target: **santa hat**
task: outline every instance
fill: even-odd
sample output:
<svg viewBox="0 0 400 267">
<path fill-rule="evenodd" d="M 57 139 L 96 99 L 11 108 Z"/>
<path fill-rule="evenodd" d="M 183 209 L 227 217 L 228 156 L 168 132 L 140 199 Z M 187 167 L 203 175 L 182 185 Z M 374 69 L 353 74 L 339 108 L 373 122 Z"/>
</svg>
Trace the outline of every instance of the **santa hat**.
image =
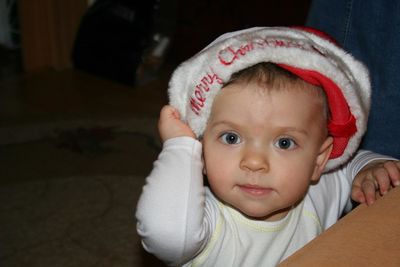
<svg viewBox="0 0 400 267">
<path fill-rule="evenodd" d="M 326 94 L 331 116 L 328 126 L 329 135 L 333 137 L 333 150 L 325 170 L 330 170 L 348 161 L 358 147 L 366 128 L 368 115 L 370 107 L 370 82 L 368 72 L 364 65 L 342 49 L 331 39 L 321 32 L 310 28 L 272 27 L 257 27 L 222 35 L 196 55 L 181 64 L 174 72 L 169 84 L 169 89 L 170 104 L 179 110 L 182 120 L 188 123 L 198 138 L 202 135 L 206 127 L 214 98 L 233 73 L 261 62 L 272 62 L 293 73 L 309 83 L 322 87 Z"/>
</svg>

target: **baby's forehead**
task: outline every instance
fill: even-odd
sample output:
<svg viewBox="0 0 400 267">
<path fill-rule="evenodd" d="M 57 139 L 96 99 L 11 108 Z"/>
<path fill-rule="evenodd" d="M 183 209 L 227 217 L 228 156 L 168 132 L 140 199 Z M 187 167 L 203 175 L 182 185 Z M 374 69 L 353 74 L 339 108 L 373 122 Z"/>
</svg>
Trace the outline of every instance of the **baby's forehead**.
<svg viewBox="0 0 400 267">
<path fill-rule="evenodd" d="M 275 110 L 274 114 L 278 117 L 283 116 L 287 117 L 300 112 L 305 115 L 300 119 L 307 121 L 311 120 L 326 126 L 327 119 L 329 118 L 329 110 L 322 89 L 313 85 L 304 83 L 300 84 L 294 84 L 277 88 L 269 86 L 260 85 L 256 83 L 249 83 L 235 82 L 221 89 L 214 99 L 208 119 L 207 124 L 211 121 L 220 120 L 225 117 L 231 118 L 249 110 L 257 110 L 260 117 L 263 117 L 263 112 L 270 112 L 267 106 L 272 106 Z"/>
<path fill-rule="evenodd" d="M 218 92 L 213 100 L 211 110 L 218 110 L 220 105 L 226 102 L 233 103 L 229 108 L 235 109 L 237 107 L 242 107 L 246 106 L 241 104 L 247 104 L 248 108 L 252 109 L 252 104 L 259 101 L 266 102 L 267 99 L 273 99 L 278 102 L 282 101 L 283 102 L 288 98 L 299 98 L 299 104 L 303 105 L 307 105 L 320 107 L 327 106 L 325 94 L 323 89 L 319 87 L 306 83 L 292 83 L 278 86 L 262 84 L 255 82 L 234 82 L 224 87 Z M 290 105 L 287 109 L 291 109 Z"/>
</svg>

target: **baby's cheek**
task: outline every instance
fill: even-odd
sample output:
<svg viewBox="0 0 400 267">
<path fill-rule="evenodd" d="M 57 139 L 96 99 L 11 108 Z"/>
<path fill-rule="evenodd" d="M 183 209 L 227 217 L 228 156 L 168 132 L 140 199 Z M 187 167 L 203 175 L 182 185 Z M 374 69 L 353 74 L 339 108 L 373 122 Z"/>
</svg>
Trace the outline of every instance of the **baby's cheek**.
<svg viewBox="0 0 400 267">
<path fill-rule="evenodd" d="M 227 169 L 226 166 L 220 165 L 216 165 L 211 168 L 206 169 L 208 180 L 211 186 L 218 187 L 223 187 L 227 186 L 227 184 L 231 183 L 233 175 L 230 171 L 228 167 Z"/>
</svg>

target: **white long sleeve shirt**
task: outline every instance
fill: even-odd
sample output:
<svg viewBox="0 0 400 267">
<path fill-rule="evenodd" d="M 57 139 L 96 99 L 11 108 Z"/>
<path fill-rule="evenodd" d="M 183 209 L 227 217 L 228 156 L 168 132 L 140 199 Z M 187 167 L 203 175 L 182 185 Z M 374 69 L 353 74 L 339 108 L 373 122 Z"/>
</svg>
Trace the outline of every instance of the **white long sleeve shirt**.
<svg viewBox="0 0 400 267">
<path fill-rule="evenodd" d="M 171 266 L 210 266 L 214 267 L 241 266 L 275 266 L 336 222 L 345 209 L 349 207 L 352 180 L 362 167 L 372 161 L 391 158 L 365 151 L 359 153 L 349 164 L 334 172 L 324 174 L 316 185 L 312 185 L 303 201 L 293 209 L 281 221 L 258 221 L 249 219 L 236 210 L 221 203 L 203 183 L 201 154 L 203 149 L 199 141 L 186 137 L 180 137 L 166 141 L 152 171 L 146 180 L 136 211 L 137 229 L 145 249 Z"/>
</svg>

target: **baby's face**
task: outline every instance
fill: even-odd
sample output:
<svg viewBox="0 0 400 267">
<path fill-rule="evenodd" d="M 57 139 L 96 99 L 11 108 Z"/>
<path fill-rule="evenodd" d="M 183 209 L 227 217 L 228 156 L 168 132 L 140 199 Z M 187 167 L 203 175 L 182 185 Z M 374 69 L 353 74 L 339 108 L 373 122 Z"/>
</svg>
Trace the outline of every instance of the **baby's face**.
<svg viewBox="0 0 400 267">
<path fill-rule="evenodd" d="M 312 97 L 305 90 L 289 89 L 267 91 L 259 87 L 256 83 L 244 84 L 229 84 L 215 98 L 206 130 L 203 137 L 205 170 L 212 190 L 219 199 L 248 216 L 266 220 L 278 220 L 284 217 L 290 209 L 294 205 L 304 196 L 310 183 L 318 180 L 329 156 L 332 139 L 325 136 L 323 129 L 325 127 L 321 101 Z"/>
</svg>

